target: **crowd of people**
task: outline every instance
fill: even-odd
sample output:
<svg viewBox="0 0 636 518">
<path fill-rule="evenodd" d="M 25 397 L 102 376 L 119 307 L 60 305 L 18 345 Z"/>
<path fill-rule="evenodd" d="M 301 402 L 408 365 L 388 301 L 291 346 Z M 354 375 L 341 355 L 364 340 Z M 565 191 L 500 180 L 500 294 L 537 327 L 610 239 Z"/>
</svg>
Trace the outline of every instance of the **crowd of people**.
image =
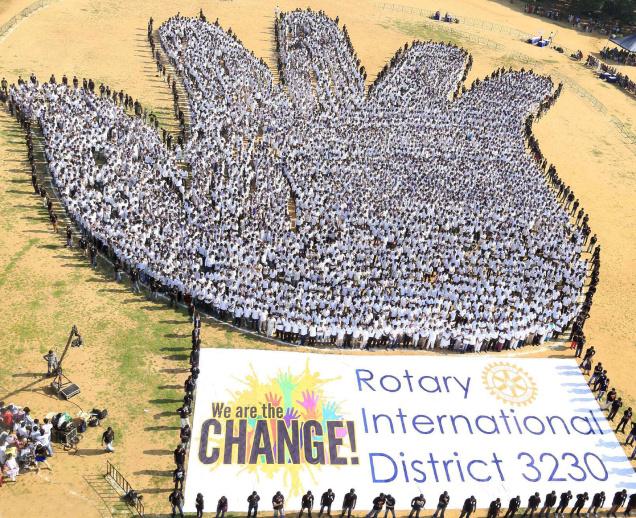
<svg viewBox="0 0 636 518">
<path fill-rule="evenodd" d="M 621 73 L 615 68 L 601 61 L 591 54 L 586 57 L 586 66 L 595 69 L 599 74 L 599 78 L 600 78 L 609 82 L 617 85 L 630 94 L 636 95 L 636 83 L 625 74 Z"/>
<path fill-rule="evenodd" d="M 53 456 L 52 437 L 53 424 L 47 417 L 42 420 L 33 417 L 28 407 L 23 408 L 14 404 L 7 404 L 0 400 L 0 487 L 6 482 L 16 482 L 18 475 L 22 472 L 34 470 L 38 473 L 43 466 L 52 471 L 48 458 Z"/>
<path fill-rule="evenodd" d="M 192 348 L 189 358 L 190 374 L 184 383 L 184 395 L 182 405 L 176 410 L 180 419 L 179 443 L 173 453 L 175 467 L 173 473 L 174 490 L 169 495 L 168 500 L 172 508 L 172 517 L 178 511 L 182 518 L 184 502 L 183 487 L 186 475 L 185 465 L 192 432 L 190 421 L 199 373 L 199 363 L 201 344 L 200 332 L 201 328 L 201 318 L 198 312 L 192 310 L 191 315 L 193 327 L 191 335 Z M 227 507 L 227 497 L 222 497 L 218 504 L 216 518 L 224 518 Z M 198 517 L 202 514 L 204 506 L 203 495 L 198 494 L 196 504 Z"/>
<path fill-rule="evenodd" d="M 267 335 L 300 343 L 360 347 L 420 347 L 478 351 L 540 343 L 565 329 L 576 318 L 587 265 L 580 255 L 585 238 L 546 184 L 540 166 L 524 149 L 523 124 L 527 116 L 551 98 L 552 81 L 528 71 L 498 71 L 457 94 L 469 57 L 461 48 L 433 42 L 416 42 L 401 49 L 365 97 L 363 69 L 354 54 L 346 31 L 320 12 L 298 11 L 281 14 L 275 22 L 282 88 L 274 84 L 266 64 L 249 53 L 234 36 L 200 19 L 172 17 L 158 29 L 162 46 L 182 80 L 189 97 L 192 138 L 167 146 L 134 102 L 130 117 L 113 99 L 119 95 L 57 82 L 23 82 L 9 89 L 9 102 L 25 120 L 36 120 L 42 130 L 51 175 L 68 212 L 87 240 L 109 248 L 121 270 L 136 271 L 141 279 L 224 318 Z M 177 166 L 179 158 L 191 164 L 190 183 L 187 172 Z M 296 207 L 291 223 L 288 202 Z"/>
<path fill-rule="evenodd" d="M 593 359 L 596 354 L 595 346 L 591 346 L 585 352 L 580 367 L 584 374 L 589 376 L 588 383 L 602 409 L 608 413 L 607 418 L 609 422 L 614 423 L 618 416 L 618 422 L 614 430 L 616 435 L 623 434 L 625 438 L 623 445 L 633 447 L 629 460 L 636 460 L 636 421 L 634 417 L 632 407 L 624 405 L 624 401 L 615 388 L 611 386 L 609 375 L 602 362 L 598 361 L 592 368 Z M 583 347 L 582 343 L 576 343 L 575 358 L 581 358 Z"/>
<path fill-rule="evenodd" d="M 636 66 L 636 53 L 628 51 L 628 50 L 616 47 L 604 47 L 600 52 L 601 57 L 607 60 L 615 61 L 624 65 L 632 66 Z"/>
</svg>

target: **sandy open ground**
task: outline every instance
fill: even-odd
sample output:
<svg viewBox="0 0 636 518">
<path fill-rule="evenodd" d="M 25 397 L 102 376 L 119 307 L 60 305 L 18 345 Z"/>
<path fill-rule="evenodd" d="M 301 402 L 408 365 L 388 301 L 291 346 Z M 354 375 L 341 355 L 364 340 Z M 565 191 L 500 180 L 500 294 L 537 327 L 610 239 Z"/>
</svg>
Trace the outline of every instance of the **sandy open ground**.
<svg viewBox="0 0 636 518">
<path fill-rule="evenodd" d="M 117 452 L 109 457 L 145 496 L 148 514 L 165 512 L 171 484 L 172 454 L 178 435 L 177 414 L 189 347 L 190 326 L 187 316 L 131 293 L 124 285 L 116 284 L 107 270 L 92 271 L 78 251 L 66 249 L 61 236 L 52 234 L 43 205 L 32 194 L 24 139 L 19 127 L 2 111 L 0 115 L 0 299 L 4 307 L 0 315 L 0 399 L 31 407 L 37 415 L 62 409 L 74 413 L 80 408 L 107 407 L 117 436 Z M 555 42 L 570 51 L 597 52 L 607 43 L 601 36 L 584 34 L 517 11 L 518 5 L 486 0 L 396 0 L 396 4 L 361 0 L 296 2 L 280 1 L 281 11 L 309 5 L 341 19 L 371 80 L 400 45 L 417 38 L 455 41 L 472 52 L 475 62 L 467 83 L 499 66 L 528 67 L 565 83 L 564 94 L 535 128 L 542 150 L 579 197 L 602 247 L 601 279 L 586 332 L 611 374 L 611 382 L 634 404 L 632 369 L 636 355 L 636 285 L 636 211 L 636 101 L 625 93 L 596 79 L 589 69 L 550 49 L 539 49 L 523 43 L 523 36 L 556 32 Z M 153 15 L 157 25 L 176 12 L 194 16 L 202 6 L 208 18 L 232 28 L 245 45 L 274 66 L 273 35 L 274 0 L 190 1 L 56 0 L 24 19 L 6 36 L 0 36 L 0 74 L 11 82 L 34 71 L 42 81 L 52 74 L 85 77 L 128 92 L 167 121 L 171 113 L 170 90 L 158 79 L 145 36 L 147 19 Z M 99 444 L 101 429 L 89 429 L 76 456 L 58 452 L 51 462 L 54 471 L 21 476 L 18 484 L 0 489 L 0 517 L 45 516 L 52 508 L 61 516 L 110 516 L 119 499 L 102 478 L 106 463 Z M 70 402 L 61 402 L 47 393 L 41 356 L 51 347 L 61 349 L 74 322 L 84 337 L 86 348 L 72 351 L 64 370 L 83 392 Z M 274 347 L 211 323 L 202 330 L 206 347 Z M 459 25 L 435 24 L 412 9 L 451 11 L 463 21 Z M 0 0 L 0 25 L 30 3 L 22 0 Z M 532 354 L 560 356 L 571 353 L 558 344 Z M 625 67 L 626 73 L 636 76 L 636 68 Z"/>
</svg>

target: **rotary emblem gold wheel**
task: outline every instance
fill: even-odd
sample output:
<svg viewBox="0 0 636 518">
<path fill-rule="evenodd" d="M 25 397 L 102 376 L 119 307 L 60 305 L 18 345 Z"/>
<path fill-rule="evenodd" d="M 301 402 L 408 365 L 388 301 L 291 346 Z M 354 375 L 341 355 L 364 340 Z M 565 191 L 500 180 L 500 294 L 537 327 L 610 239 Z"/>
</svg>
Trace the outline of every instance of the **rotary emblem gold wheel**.
<svg viewBox="0 0 636 518">
<path fill-rule="evenodd" d="M 532 377 L 523 369 L 513 364 L 505 362 L 495 362 L 487 365 L 484 369 L 482 375 L 482 380 L 485 387 L 492 395 L 501 401 L 510 404 L 520 406 L 524 406 L 533 402 L 537 394 L 537 387 Z"/>
</svg>

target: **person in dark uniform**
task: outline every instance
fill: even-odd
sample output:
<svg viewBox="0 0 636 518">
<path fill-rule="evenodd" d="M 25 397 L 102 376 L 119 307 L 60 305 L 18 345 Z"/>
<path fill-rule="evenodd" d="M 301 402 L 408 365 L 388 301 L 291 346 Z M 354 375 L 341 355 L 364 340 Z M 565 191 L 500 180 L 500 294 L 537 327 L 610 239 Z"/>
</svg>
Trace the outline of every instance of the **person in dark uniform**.
<svg viewBox="0 0 636 518">
<path fill-rule="evenodd" d="M 470 497 L 465 500 L 460 514 L 460 518 L 465 518 L 463 517 L 469 518 L 475 512 L 476 508 L 476 501 L 475 497 L 471 495 Z"/>
<path fill-rule="evenodd" d="M 631 407 L 628 407 L 624 412 L 615 430 L 616 434 L 617 433 L 619 432 L 624 433 L 625 429 L 625 427 L 631 420 L 633 414 L 632 409 Z"/>
<path fill-rule="evenodd" d="M 521 504 L 520 496 L 516 496 L 516 497 L 510 500 L 509 505 L 507 511 L 504 516 L 504 518 L 514 518 L 514 517 L 516 513 L 519 509 Z"/>
<path fill-rule="evenodd" d="M 247 516 L 248 518 L 252 517 L 256 518 L 258 510 L 258 504 L 260 497 L 255 490 L 247 499 L 248 505 L 248 509 Z"/>
<path fill-rule="evenodd" d="M 598 509 L 603 507 L 605 500 L 605 495 L 604 491 L 594 494 L 591 504 L 585 516 L 589 517 L 591 513 L 595 518 L 597 517 Z"/>
<path fill-rule="evenodd" d="M 341 513 L 339 518 L 343 518 L 344 515 L 347 514 L 347 518 L 351 518 L 351 512 L 355 509 L 357 501 L 357 496 L 354 489 L 352 488 L 349 493 L 346 493 L 343 500 L 343 504 Z"/>
<path fill-rule="evenodd" d="M 636 493 L 630 495 L 624 514 L 626 516 L 631 516 L 631 511 L 636 508 Z"/>
<path fill-rule="evenodd" d="M 546 517 L 549 517 L 552 507 L 556 504 L 557 498 L 556 491 L 553 490 L 552 492 L 547 494 L 545 498 L 544 505 L 539 514 L 539 517 L 541 517 L 545 514 Z"/>
<path fill-rule="evenodd" d="M 433 518 L 438 518 L 436 517 L 444 518 L 445 511 L 448 505 L 450 500 L 450 496 L 449 496 L 447 491 L 445 491 L 440 495 L 436 509 L 433 515 Z"/>
<path fill-rule="evenodd" d="M 614 496 L 612 501 L 612 505 L 608 512 L 608 516 L 612 516 L 616 518 L 616 513 L 625 503 L 627 496 L 627 492 L 624 488 L 622 491 L 616 492 Z"/>
<path fill-rule="evenodd" d="M 72 248 L 72 232 L 71 227 L 72 226 L 68 225 L 66 227 L 66 233 L 67 241 L 66 246 L 70 248 Z"/>
<path fill-rule="evenodd" d="M 560 497 L 559 503 L 555 511 L 555 516 L 558 518 L 562 518 L 565 510 L 568 506 L 570 501 L 572 498 L 572 494 L 569 490 L 561 494 Z"/>
<path fill-rule="evenodd" d="M 111 427 L 108 427 L 106 431 L 102 435 L 102 439 L 101 444 L 105 446 L 105 451 L 112 454 L 115 450 L 113 446 L 115 436 L 114 432 Z"/>
<path fill-rule="evenodd" d="M 522 516 L 524 517 L 528 515 L 531 518 L 533 516 L 541 502 L 541 500 L 538 492 L 536 492 L 530 496 L 528 501 L 528 505 L 524 512 Z"/>
<path fill-rule="evenodd" d="M 183 491 L 183 488 L 185 473 L 182 465 L 178 465 L 173 471 L 173 475 L 174 489 L 179 489 Z"/>
<path fill-rule="evenodd" d="M 204 498 L 202 494 L 198 493 L 196 497 L 195 505 L 197 514 L 197 518 L 202 518 L 203 516 L 204 504 Z"/>
<path fill-rule="evenodd" d="M 377 518 L 380 512 L 383 508 L 385 504 L 386 500 L 384 493 L 380 493 L 372 502 L 372 508 L 366 516 L 366 518 Z"/>
<path fill-rule="evenodd" d="M 487 518 L 498 518 L 499 513 L 501 508 L 501 502 L 499 498 L 497 498 L 491 502 L 489 508 L 487 516 Z"/>
<path fill-rule="evenodd" d="M 228 508 L 228 501 L 226 497 L 222 496 L 219 500 L 217 504 L 217 508 L 215 518 L 224 518 Z"/>
<path fill-rule="evenodd" d="M 622 399 L 623 398 L 619 397 L 611 403 L 610 410 L 608 414 L 608 420 L 613 421 L 620 408 L 622 407 Z"/>
<path fill-rule="evenodd" d="M 97 250 L 94 244 L 91 244 L 89 248 L 89 256 L 92 268 L 96 268 L 97 264 Z"/>
<path fill-rule="evenodd" d="M 419 518 L 420 511 L 424 508 L 426 501 L 423 494 L 421 494 L 413 498 L 411 502 L 411 511 L 408 518 Z"/>
<path fill-rule="evenodd" d="M 311 491 L 307 491 L 307 493 L 302 497 L 301 502 L 301 508 L 298 515 L 299 518 L 303 515 L 303 512 L 306 508 L 309 518 L 313 517 L 311 513 L 313 508 L 314 502 L 314 497 Z"/>
<path fill-rule="evenodd" d="M 177 509 L 178 510 L 181 518 L 184 518 L 183 510 L 183 506 L 184 500 L 182 492 L 178 489 L 174 489 L 169 495 L 168 499 L 172 507 L 172 518 L 175 518 Z"/>
<path fill-rule="evenodd" d="M 626 445 L 630 445 L 631 446 L 636 438 L 636 422 L 632 422 L 630 431 L 626 438 L 625 443 Z"/>
<path fill-rule="evenodd" d="M 320 502 L 320 506 L 319 518 L 321 518 L 325 509 L 327 509 L 327 515 L 331 518 L 331 506 L 335 498 L 335 495 L 330 487 L 326 492 L 322 494 Z"/>
<path fill-rule="evenodd" d="M 185 463 L 186 452 L 182 445 L 180 445 L 173 451 L 174 461 L 175 465 L 179 466 L 183 466 Z"/>
<path fill-rule="evenodd" d="M 576 495 L 576 499 L 575 503 L 570 512 L 570 518 L 575 514 L 580 517 L 580 513 L 589 497 L 587 492 Z"/>
<path fill-rule="evenodd" d="M 132 267 L 130 273 L 130 278 L 131 286 L 133 293 L 140 293 L 139 280 L 139 271 L 136 267 Z"/>
<path fill-rule="evenodd" d="M 395 518 L 395 506 L 396 502 L 394 496 L 393 498 L 391 494 L 387 494 L 386 497 L 386 501 L 384 518 L 388 518 L 387 517 L 390 512 L 392 516 L 392 518 Z"/>
<path fill-rule="evenodd" d="M 284 518 L 284 497 L 280 491 L 277 491 L 272 498 L 272 504 L 274 512 L 274 518 Z"/>
</svg>

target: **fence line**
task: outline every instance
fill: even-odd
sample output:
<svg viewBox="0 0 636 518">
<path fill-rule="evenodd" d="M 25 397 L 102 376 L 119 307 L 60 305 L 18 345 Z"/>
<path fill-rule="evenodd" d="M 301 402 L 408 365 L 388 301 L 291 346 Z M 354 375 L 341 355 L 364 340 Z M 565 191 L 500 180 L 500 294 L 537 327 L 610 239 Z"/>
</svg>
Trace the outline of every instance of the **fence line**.
<svg viewBox="0 0 636 518">
<path fill-rule="evenodd" d="M 55 1 L 56 0 L 37 0 L 31 4 L 15 15 L 6 22 L 0 26 L 0 40 L 14 27 L 18 24 L 20 20 L 27 17 L 34 12 Z"/>
<path fill-rule="evenodd" d="M 109 461 L 107 459 L 107 469 L 106 476 L 110 477 L 113 482 L 119 486 L 123 491 L 126 496 L 132 490 L 132 486 L 130 484 L 114 465 Z M 143 504 L 141 500 L 137 499 L 134 504 L 130 502 L 126 502 L 132 506 L 140 517 L 144 517 L 144 508 Z"/>
</svg>

